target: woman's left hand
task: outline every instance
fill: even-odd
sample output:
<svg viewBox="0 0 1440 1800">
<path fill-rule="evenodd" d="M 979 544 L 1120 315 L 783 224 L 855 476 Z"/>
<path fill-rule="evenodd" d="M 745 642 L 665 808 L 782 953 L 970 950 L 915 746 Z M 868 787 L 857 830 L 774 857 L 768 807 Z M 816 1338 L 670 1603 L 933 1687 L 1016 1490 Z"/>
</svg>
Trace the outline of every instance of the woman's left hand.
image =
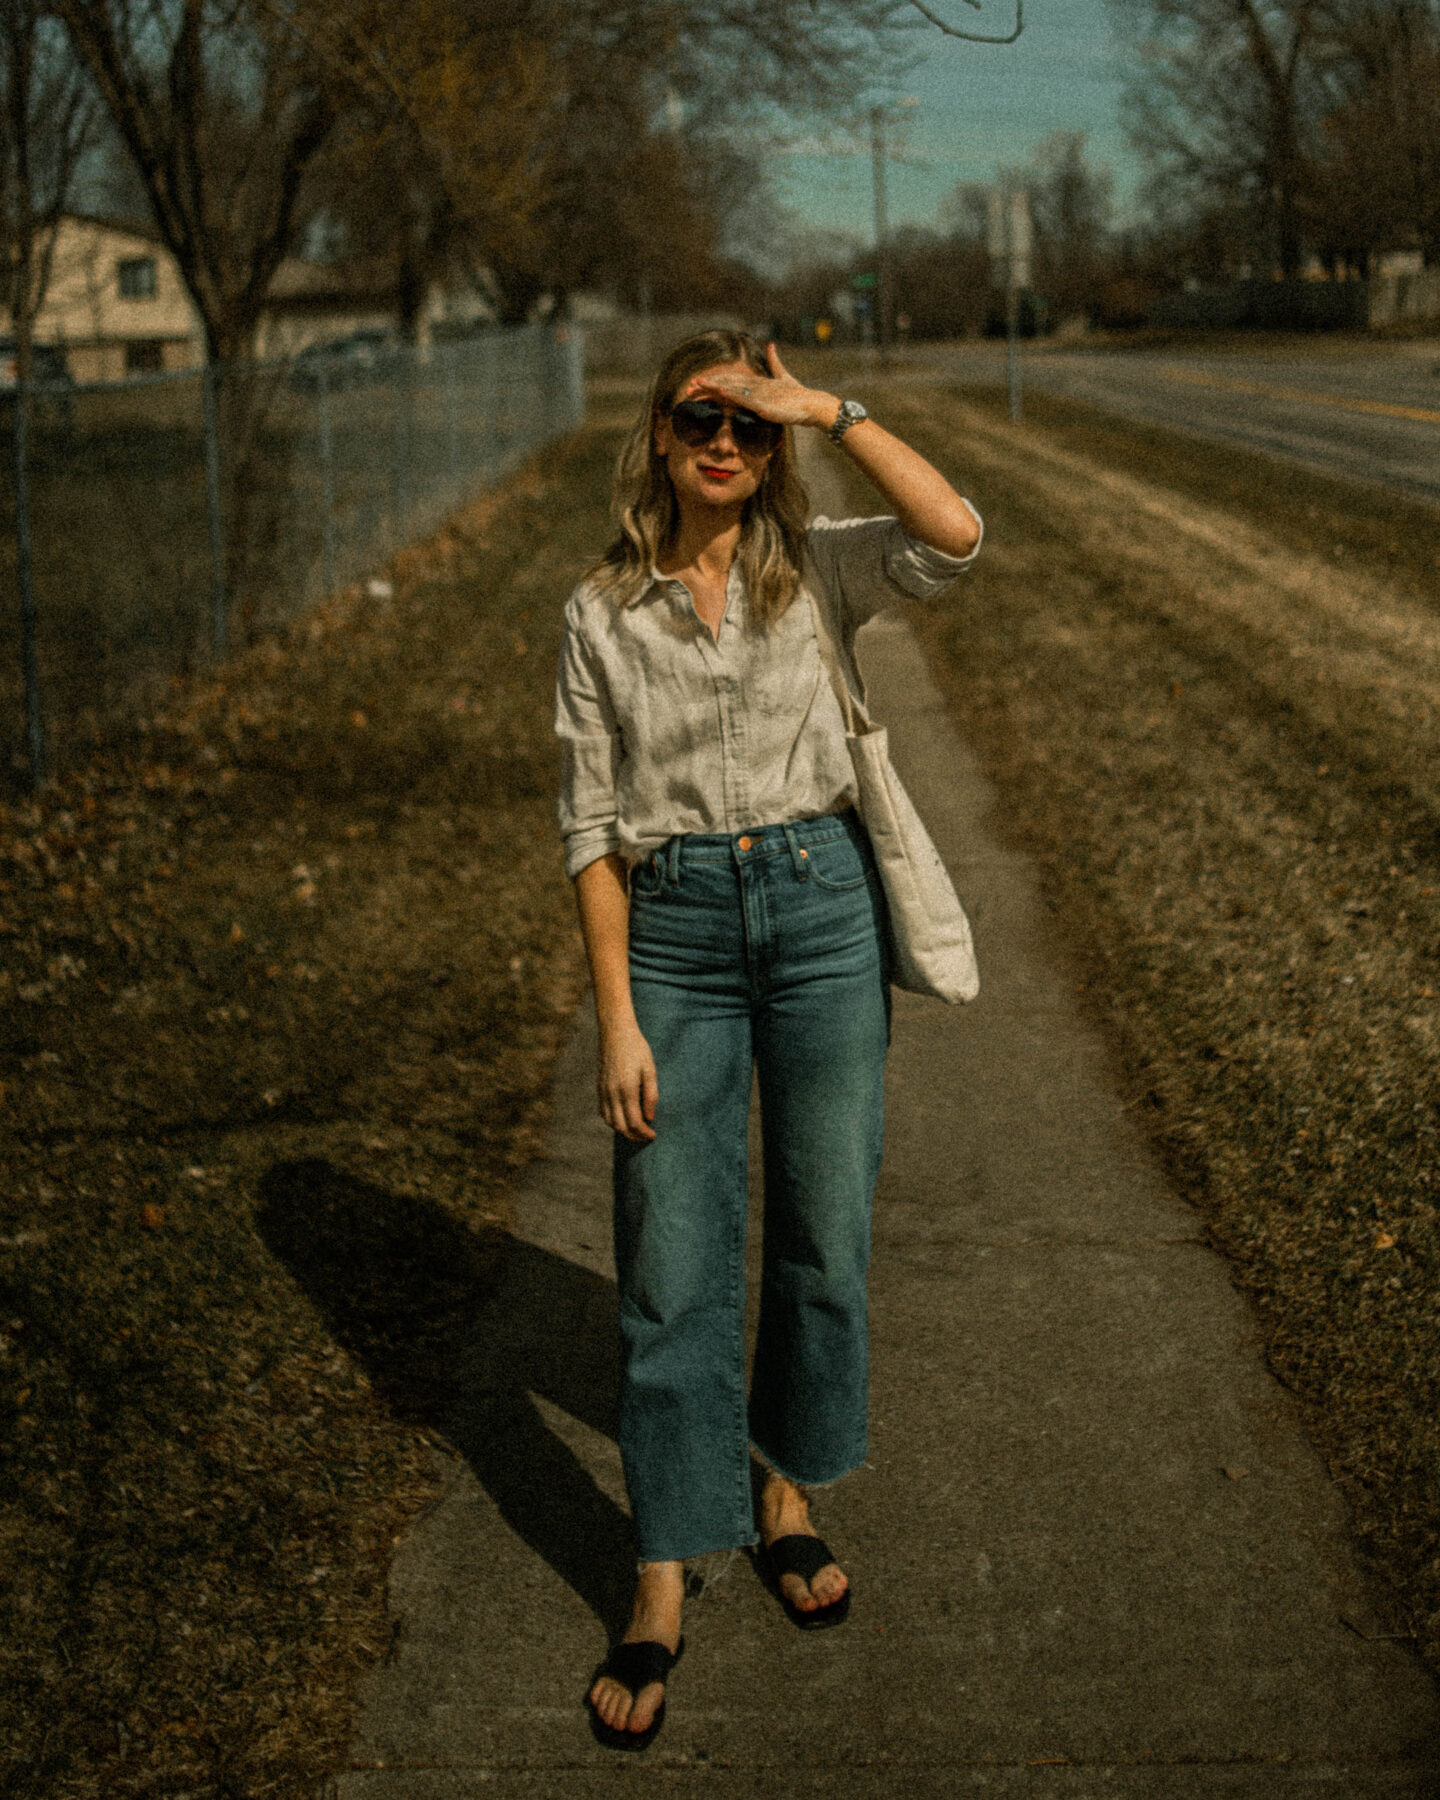
<svg viewBox="0 0 1440 1800">
<path fill-rule="evenodd" d="M 772 422 L 787 425 L 800 425 L 827 428 L 833 423 L 840 402 L 833 395 L 806 387 L 786 370 L 773 342 L 766 353 L 771 375 L 763 376 L 747 370 L 695 377 L 685 388 L 681 398 L 729 401 Z"/>
</svg>

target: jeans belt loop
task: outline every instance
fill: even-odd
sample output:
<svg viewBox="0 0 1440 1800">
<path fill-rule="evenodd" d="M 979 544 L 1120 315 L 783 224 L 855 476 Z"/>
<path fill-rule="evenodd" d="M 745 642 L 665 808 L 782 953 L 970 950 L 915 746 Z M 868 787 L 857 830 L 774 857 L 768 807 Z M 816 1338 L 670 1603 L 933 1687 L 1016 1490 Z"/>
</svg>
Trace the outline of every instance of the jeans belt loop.
<svg viewBox="0 0 1440 1800">
<path fill-rule="evenodd" d="M 666 849 L 666 878 L 671 887 L 678 887 L 680 883 L 680 869 L 682 836 L 677 834 L 670 839 Z"/>
<path fill-rule="evenodd" d="M 794 827 L 787 823 L 782 827 L 790 853 L 796 880 L 802 882 L 808 879 L 808 865 L 805 851 L 801 849 Z"/>
</svg>

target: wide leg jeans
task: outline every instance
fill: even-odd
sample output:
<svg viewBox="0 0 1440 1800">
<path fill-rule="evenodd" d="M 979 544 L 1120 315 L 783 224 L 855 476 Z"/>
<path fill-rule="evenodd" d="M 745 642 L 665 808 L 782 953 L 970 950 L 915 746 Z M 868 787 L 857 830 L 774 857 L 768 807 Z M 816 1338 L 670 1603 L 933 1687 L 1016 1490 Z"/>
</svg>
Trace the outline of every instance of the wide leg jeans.
<svg viewBox="0 0 1440 1800">
<path fill-rule="evenodd" d="M 730 835 L 691 835 L 673 839 L 631 875 L 630 973 L 637 1018 L 656 1058 L 659 1095 L 653 1143 L 615 1139 L 615 1228 L 623 1354 L 620 1444 L 642 1560 L 675 1559 L 755 1542 L 749 1447 L 776 1471 L 806 1486 L 832 1482 L 865 1460 L 867 1440 L 868 1346 L 866 1294 L 871 1202 L 883 1143 L 882 1083 L 889 1028 L 883 894 L 863 828 L 850 813 Z M 765 1222 L 758 1336 L 747 1403 L 744 1338 L 748 1115 L 753 1069 L 758 1075 L 764 1144 Z"/>
</svg>

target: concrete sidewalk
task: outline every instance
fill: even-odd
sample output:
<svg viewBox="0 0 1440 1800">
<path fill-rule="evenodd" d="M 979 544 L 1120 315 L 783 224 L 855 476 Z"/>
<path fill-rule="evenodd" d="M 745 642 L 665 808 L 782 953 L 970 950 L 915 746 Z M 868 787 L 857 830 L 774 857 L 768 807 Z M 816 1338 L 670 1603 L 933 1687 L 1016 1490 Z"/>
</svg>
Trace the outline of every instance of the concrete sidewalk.
<svg viewBox="0 0 1440 1800">
<path fill-rule="evenodd" d="M 851 1572 L 857 1599 L 845 1629 L 805 1637 L 788 1623 L 745 1559 L 687 1609 L 687 1654 L 672 1677 L 666 1729 L 640 1759 L 597 1748 L 582 1703 L 589 1678 L 625 1617 L 633 1563 L 614 1428 L 616 1306 L 609 1250 L 608 1134 L 594 1117 L 589 1007 L 559 1068 L 550 1151 L 521 1184 L 518 1241 L 476 1331 L 444 1497 L 399 1549 L 392 1577 L 397 1653 L 370 1678 L 341 1800 L 453 1800 L 473 1795 L 577 1796 L 650 1791 L 746 1796 L 1041 1796 L 1044 1800 L 1304 1796 L 1397 1800 L 1437 1794 L 1437 1693 L 1406 1643 L 1390 1637 L 1356 1570 L 1339 1497 L 1300 1432 L 1293 1404 L 1263 1368 L 1252 1319 L 1189 1209 L 1168 1191 L 1117 1099 L 1099 1042 L 1049 946 L 1032 869 L 1001 846 L 988 824 L 994 797 L 952 729 L 911 634 L 885 622 L 867 632 L 864 651 L 877 716 L 891 722 L 894 755 L 975 916 L 985 992 L 968 1010 L 898 996 L 889 1084 L 889 1139 L 874 1221 L 872 1465 L 817 1501 L 815 1518 Z"/>
</svg>

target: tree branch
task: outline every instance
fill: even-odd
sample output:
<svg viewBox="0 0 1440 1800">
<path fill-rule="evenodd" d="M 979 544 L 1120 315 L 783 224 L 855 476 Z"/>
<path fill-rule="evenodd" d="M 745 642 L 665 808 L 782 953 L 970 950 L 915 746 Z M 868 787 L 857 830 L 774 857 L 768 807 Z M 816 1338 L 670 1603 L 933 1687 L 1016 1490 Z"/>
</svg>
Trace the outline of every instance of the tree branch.
<svg viewBox="0 0 1440 1800">
<path fill-rule="evenodd" d="M 1006 35 L 989 35 L 961 30 L 952 26 L 942 19 L 921 0 L 909 0 L 910 5 L 947 36 L 965 41 L 990 44 L 1007 44 L 1015 42 L 1024 30 L 1023 9 L 1024 0 L 1015 0 L 1016 21 L 1013 31 Z M 981 10 L 980 0 L 966 0 L 975 10 Z"/>
</svg>

